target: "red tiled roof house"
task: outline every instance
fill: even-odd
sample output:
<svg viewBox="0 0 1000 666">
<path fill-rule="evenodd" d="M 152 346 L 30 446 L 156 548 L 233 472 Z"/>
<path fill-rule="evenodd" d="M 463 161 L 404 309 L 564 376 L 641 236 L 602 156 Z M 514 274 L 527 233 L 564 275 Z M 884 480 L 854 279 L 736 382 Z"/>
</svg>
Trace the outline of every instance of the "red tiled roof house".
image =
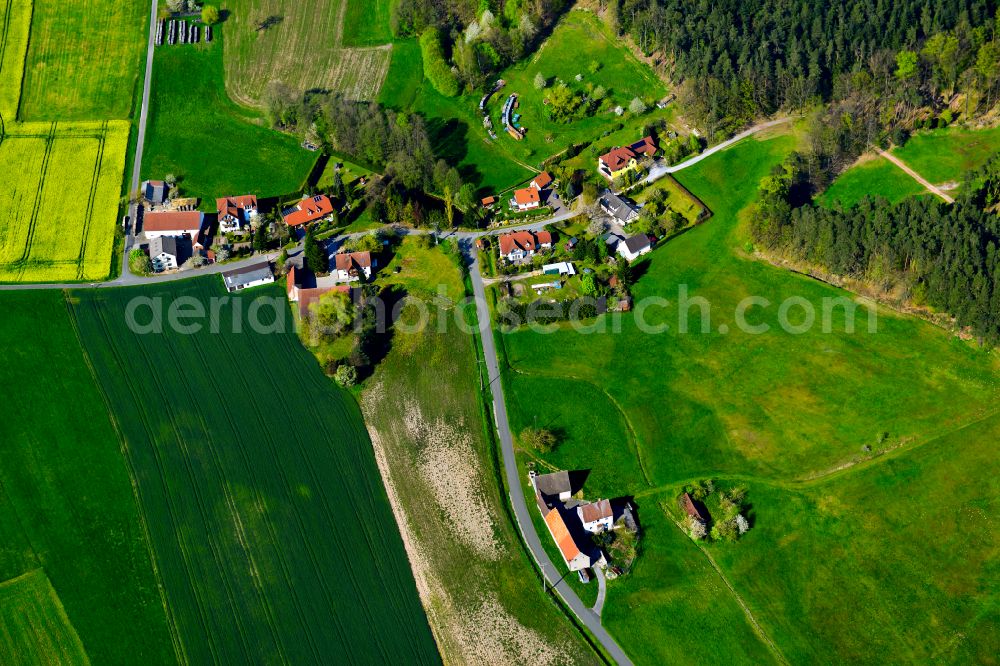
<svg viewBox="0 0 1000 666">
<path fill-rule="evenodd" d="M 540 207 L 541 202 L 539 191 L 532 187 L 515 190 L 513 198 L 510 201 L 511 208 L 521 211 L 525 211 Z"/>
<path fill-rule="evenodd" d="M 598 158 L 598 172 L 610 181 L 637 167 L 640 156 L 653 157 L 656 152 L 656 147 L 652 137 L 648 136 L 629 146 L 616 147 Z"/>
<path fill-rule="evenodd" d="M 228 233 L 240 231 L 245 226 L 250 224 L 251 220 L 258 215 L 258 204 L 256 195 L 241 195 L 243 196 L 217 198 L 217 206 L 219 233 Z"/>
<path fill-rule="evenodd" d="M 333 205 L 327 196 L 322 194 L 311 197 L 303 198 L 297 205 L 282 212 L 283 219 L 288 226 L 293 227 L 304 225 L 331 215 L 333 211 Z"/>
<path fill-rule="evenodd" d="M 366 281 L 371 278 L 372 268 L 376 263 L 370 252 L 364 252 L 342 253 L 335 254 L 335 267 L 337 279 L 341 281 L 352 281 L 359 280 L 363 277 Z"/>
<path fill-rule="evenodd" d="M 191 236 L 192 242 L 195 246 L 199 245 L 198 240 L 204 220 L 204 214 L 197 211 L 151 211 L 144 213 L 142 221 L 142 231 L 149 240 L 159 237 L 175 237 L 187 235 Z"/>
<path fill-rule="evenodd" d="M 500 257 L 509 261 L 519 261 L 533 256 L 539 249 L 552 248 L 552 234 L 544 231 L 535 233 L 528 231 L 520 231 L 504 234 L 499 237 Z"/>
</svg>

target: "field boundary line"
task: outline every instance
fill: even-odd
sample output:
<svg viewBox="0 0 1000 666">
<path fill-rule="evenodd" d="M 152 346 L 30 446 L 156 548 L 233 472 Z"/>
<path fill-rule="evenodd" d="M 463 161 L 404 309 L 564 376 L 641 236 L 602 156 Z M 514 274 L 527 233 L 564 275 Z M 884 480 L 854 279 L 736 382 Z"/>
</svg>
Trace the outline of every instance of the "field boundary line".
<svg viewBox="0 0 1000 666">
<path fill-rule="evenodd" d="M 172 612 L 157 561 L 147 520 L 143 507 L 141 492 L 137 482 L 135 469 L 126 438 L 117 417 L 112 409 L 112 402 L 101 384 L 90 356 L 85 347 L 79 328 L 76 312 L 72 304 L 68 290 L 63 290 L 64 301 L 70 325 L 80 347 L 82 358 L 98 390 L 113 428 L 118 437 L 120 450 L 129 478 L 136 504 L 136 512 L 145 540 L 146 548 L 157 584 L 158 591 L 165 614 L 165 618 L 175 653 L 179 663 L 184 664 L 189 663 L 175 618 Z"/>
<path fill-rule="evenodd" d="M 790 663 L 760 625 L 749 607 L 730 582 L 709 552 L 700 543 L 694 542 L 695 547 L 703 554 L 744 612 L 756 634 L 765 644 L 780 663 L 786 666 L 790 666 Z M 670 522 L 674 524 L 686 539 L 690 539 L 680 523 L 670 516 L 664 508 L 660 508 Z"/>
<path fill-rule="evenodd" d="M 92 178 L 82 231 L 80 248 L 78 256 L 77 279 L 82 281 L 85 270 L 85 256 L 88 243 L 89 232 L 92 221 L 97 189 L 99 185 L 105 147 L 108 122 L 104 121 L 101 128 L 101 132 L 98 139 L 99 145 L 92 174 Z"/>
</svg>

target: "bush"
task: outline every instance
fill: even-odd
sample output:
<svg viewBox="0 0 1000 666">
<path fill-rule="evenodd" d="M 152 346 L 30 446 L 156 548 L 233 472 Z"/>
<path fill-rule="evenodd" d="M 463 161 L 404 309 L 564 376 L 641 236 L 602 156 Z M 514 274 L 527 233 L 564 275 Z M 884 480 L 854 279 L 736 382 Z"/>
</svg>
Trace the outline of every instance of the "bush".
<svg viewBox="0 0 1000 666">
<path fill-rule="evenodd" d="M 153 271 L 152 263 L 148 255 L 140 248 L 133 248 L 129 254 L 129 268 L 132 273 L 139 275 L 147 275 Z"/>
<path fill-rule="evenodd" d="M 424 67 L 425 76 L 439 93 L 448 97 L 453 97 L 459 94 L 459 84 L 457 78 L 445 58 L 440 33 L 436 28 L 431 27 L 424 31 L 420 38 L 420 44 Z"/>
<path fill-rule="evenodd" d="M 539 90 L 544 89 L 547 85 L 547 80 L 541 72 L 537 72 L 534 78 L 534 87 Z"/>
<path fill-rule="evenodd" d="M 335 371 L 334 378 L 337 383 L 344 387 L 350 387 L 357 383 L 357 372 L 356 368 L 348 364 L 341 364 Z"/>
<path fill-rule="evenodd" d="M 640 98 L 636 97 L 629 103 L 629 110 L 632 114 L 636 115 L 640 115 L 646 111 L 646 105 Z"/>
<path fill-rule="evenodd" d="M 205 5 L 201 11 L 201 19 L 203 23 L 210 25 L 218 23 L 220 19 L 220 14 L 217 7 L 210 5 Z"/>
</svg>

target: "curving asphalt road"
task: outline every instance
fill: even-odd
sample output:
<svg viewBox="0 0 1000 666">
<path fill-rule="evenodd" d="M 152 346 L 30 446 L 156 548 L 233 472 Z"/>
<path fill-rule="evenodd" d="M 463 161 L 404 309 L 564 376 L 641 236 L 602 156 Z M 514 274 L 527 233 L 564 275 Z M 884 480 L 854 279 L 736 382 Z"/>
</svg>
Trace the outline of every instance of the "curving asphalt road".
<svg viewBox="0 0 1000 666">
<path fill-rule="evenodd" d="M 506 410 L 505 399 L 484 285 L 477 253 L 473 251 L 472 243 L 466 243 L 466 250 L 472 257 L 470 272 L 474 294 L 479 327 L 493 400 L 493 407 L 500 440 L 505 475 L 510 494 L 510 499 L 518 526 L 545 579 L 602 646 L 615 662 L 622 666 L 631 666 L 632 662 L 622 649 L 601 624 L 599 615 L 585 606 L 565 580 L 562 570 L 554 565 L 544 550 L 531 518 L 515 459 L 514 448 Z"/>
</svg>

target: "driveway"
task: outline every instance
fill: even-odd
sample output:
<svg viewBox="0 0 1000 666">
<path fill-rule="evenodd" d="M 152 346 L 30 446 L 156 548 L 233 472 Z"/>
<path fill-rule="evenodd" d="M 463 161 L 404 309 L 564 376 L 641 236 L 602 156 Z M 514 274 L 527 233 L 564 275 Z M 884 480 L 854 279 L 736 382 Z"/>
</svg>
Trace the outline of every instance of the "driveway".
<svg viewBox="0 0 1000 666">
<path fill-rule="evenodd" d="M 493 406 L 501 447 L 506 482 L 510 490 L 510 498 L 517 524 L 526 543 L 548 584 L 601 644 L 614 661 L 623 666 L 631 666 L 632 662 L 601 624 L 599 615 L 591 609 L 586 607 L 564 579 L 565 565 L 555 566 L 544 550 L 531 518 L 516 464 L 513 443 L 506 409 L 504 392 L 492 329 L 478 257 L 471 243 L 466 240 L 464 249 L 473 257 L 470 272 L 476 305 L 479 327 L 493 400 Z"/>
</svg>

